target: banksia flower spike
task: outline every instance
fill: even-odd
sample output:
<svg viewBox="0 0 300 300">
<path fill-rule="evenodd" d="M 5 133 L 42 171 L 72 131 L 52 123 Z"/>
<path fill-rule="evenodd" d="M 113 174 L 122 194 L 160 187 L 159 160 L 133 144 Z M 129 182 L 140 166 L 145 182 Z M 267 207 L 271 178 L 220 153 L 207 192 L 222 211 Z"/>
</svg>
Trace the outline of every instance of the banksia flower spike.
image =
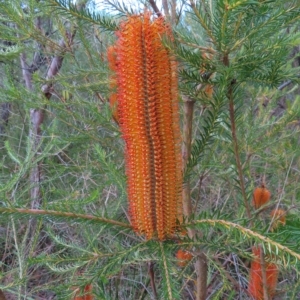
<svg viewBox="0 0 300 300">
<path fill-rule="evenodd" d="M 270 191 L 266 188 L 264 184 L 262 184 L 261 187 L 259 187 L 255 188 L 253 195 L 253 200 L 252 202 L 255 209 L 257 209 L 266 204 L 270 199 L 271 195 Z"/>
<path fill-rule="evenodd" d="M 262 251 L 260 247 L 253 247 L 252 250 L 254 257 L 253 261 L 251 262 L 251 266 L 249 280 L 248 291 L 255 300 L 264 300 L 263 285 L 262 268 L 260 256 Z M 276 265 L 272 263 L 266 262 L 265 261 L 266 279 L 266 284 L 268 295 L 270 299 L 274 296 L 277 284 L 278 274 L 278 269 Z"/>
<path fill-rule="evenodd" d="M 171 38 L 171 34 L 162 17 L 151 20 L 149 12 L 143 15 L 131 16 L 121 24 L 120 29 L 117 33 L 118 39 L 115 45 L 116 57 L 117 101 L 120 130 L 125 141 L 125 156 L 130 216 L 133 227 L 137 233 L 146 235 L 147 240 L 155 236 L 162 240 L 174 233 L 181 204 L 182 166 L 180 150 L 180 140 L 178 94 L 176 64 L 171 54 L 164 46 L 161 39 L 164 36 Z"/>
</svg>

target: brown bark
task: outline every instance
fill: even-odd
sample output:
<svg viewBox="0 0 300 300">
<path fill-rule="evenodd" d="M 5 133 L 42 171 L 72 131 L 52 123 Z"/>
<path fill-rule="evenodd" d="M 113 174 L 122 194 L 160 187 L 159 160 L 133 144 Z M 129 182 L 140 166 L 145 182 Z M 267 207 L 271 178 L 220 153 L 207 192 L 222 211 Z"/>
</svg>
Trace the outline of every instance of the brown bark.
<svg viewBox="0 0 300 300">
<path fill-rule="evenodd" d="M 193 114 L 194 108 L 194 101 L 187 99 L 184 103 L 184 108 L 183 131 L 183 144 L 182 148 L 183 166 L 185 168 L 191 154 L 192 131 Z M 183 190 L 183 211 L 185 216 L 189 218 L 192 213 L 192 205 L 190 197 L 190 184 L 188 180 L 184 185 Z M 194 230 L 189 228 L 188 231 L 190 236 L 194 236 Z"/>
<path fill-rule="evenodd" d="M 158 8 L 156 4 L 155 0 L 149 0 L 149 2 L 152 7 L 154 11 L 157 15 L 159 17 L 163 16 L 162 15 L 162 14 Z"/>
<path fill-rule="evenodd" d="M 52 88 L 53 84 L 51 81 L 57 74 L 61 68 L 64 57 L 64 55 L 67 49 L 67 47 L 72 45 L 75 34 L 75 30 L 72 34 L 68 33 L 66 33 L 66 37 L 68 40 L 68 45 L 66 45 L 65 40 L 64 38 L 61 39 L 58 45 L 61 50 L 52 60 L 49 67 L 47 72 L 46 79 L 49 83 L 45 83 L 41 88 L 42 93 L 44 94 L 47 99 L 50 99 L 52 95 Z"/>
<path fill-rule="evenodd" d="M 169 9 L 168 0 L 162 0 L 162 2 L 164 13 L 167 19 L 170 20 L 170 16 Z"/>
<path fill-rule="evenodd" d="M 154 299 L 156 300 L 158 299 L 158 295 L 157 294 L 155 280 L 154 267 L 154 263 L 152 262 L 148 262 L 148 272 L 150 280 L 151 287 L 153 292 Z"/>
<path fill-rule="evenodd" d="M 228 85 L 227 96 L 229 103 L 229 109 L 231 128 L 232 139 L 233 147 L 236 163 L 238 174 L 241 191 L 243 197 L 244 203 L 244 205 L 246 209 L 247 216 L 251 221 L 251 212 L 246 193 L 242 164 L 240 159 L 239 146 L 236 132 L 235 111 L 233 92 L 234 85 L 235 85 L 237 80 L 233 79 L 231 81 Z M 230 63 L 229 60 L 229 56 L 230 55 L 226 54 L 223 57 L 223 62 L 224 66 L 229 67 Z M 252 221 L 249 222 L 252 223 Z"/>
<path fill-rule="evenodd" d="M 0 292 L 0 300 L 6 300 L 6 298 L 3 292 L 2 291 L 1 289 Z"/>
<path fill-rule="evenodd" d="M 172 0 L 171 5 L 171 20 L 172 24 L 175 24 L 177 20 L 175 19 L 177 19 L 176 12 L 176 0 Z"/>
<path fill-rule="evenodd" d="M 183 167 L 185 168 L 189 159 L 191 154 L 192 136 L 193 110 L 194 112 L 194 101 L 186 99 L 184 103 L 184 116 L 183 123 L 184 121 L 183 130 L 183 144 L 182 151 L 183 163 Z M 207 292 L 207 259 L 205 253 L 198 249 L 197 258 L 195 264 L 195 268 L 197 276 L 196 287 L 196 300 L 205 300 Z M 191 193 L 189 180 L 187 180 L 184 185 L 183 190 L 183 213 L 185 218 L 189 218 L 193 211 L 191 199 Z M 197 230 L 188 227 L 188 235 L 192 240 L 197 234 Z"/>
</svg>

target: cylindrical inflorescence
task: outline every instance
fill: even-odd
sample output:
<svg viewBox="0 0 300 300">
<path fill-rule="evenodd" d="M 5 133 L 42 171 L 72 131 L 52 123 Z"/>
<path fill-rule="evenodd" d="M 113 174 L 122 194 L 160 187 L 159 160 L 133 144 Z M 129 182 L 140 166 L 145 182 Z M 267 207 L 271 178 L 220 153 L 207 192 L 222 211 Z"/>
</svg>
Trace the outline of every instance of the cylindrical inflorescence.
<svg viewBox="0 0 300 300">
<path fill-rule="evenodd" d="M 159 18 L 152 20 L 149 12 L 141 16 L 132 16 L 126 21 L 121 24 L 120 29 L 117 33 L 118 39 L 115 45 L 116 65 L 118 118 L 122 135 L 125 141 L 125 154 L 129 204 L 130 215 L 132 224 L 136 232 L 143 234 L 149 239 L 156 235 L 161 241 L 174 232 L 181 204 L 182 175 L 181 171 L 182 165 L 180 150 L 180 139 L 177 72 L 177 65 L 169 50 L 163 45 L 162 38 L 171 36 L 170 32 L 163 19 Z"/>
<path fill-rule="evenodd" d="M 262 268 L 260 256 L 262 251 L 260 247 L 253 247 L 252 250 L 254 257 L 253 261 L 251 263 L 251 267 L 250 271 L 248 291 L 255 300 L 264 300 L 263 285 L 263 281 Z M 275 263 L 265 262 L 266 282 L 266 286 L 269 298 L 272 298 L 274 296 L 277 284 L 278 274 L 278 269 Z"/>
</svg>

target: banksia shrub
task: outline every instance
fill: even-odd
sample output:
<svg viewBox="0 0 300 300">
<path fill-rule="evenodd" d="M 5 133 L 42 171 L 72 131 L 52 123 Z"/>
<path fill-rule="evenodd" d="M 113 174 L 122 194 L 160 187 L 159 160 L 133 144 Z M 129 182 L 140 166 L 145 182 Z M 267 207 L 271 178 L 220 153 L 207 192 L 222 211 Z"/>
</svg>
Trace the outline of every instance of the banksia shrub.
<svg viewBox="0 0 300 300">
<path fill-rule="evenodd" d="M 253 195 L 253 202 L 252 202 L 255 209 L 257 209 L 266 204 L 270 199 L 271 195 L 270 191 L 266 188 L 264 184 L 262 184 L 261 187 L 259 187 L 255 188 Z"/>
<path fill-rule="evenodd" d="M 182 267 L 186 266 L 189 261 L 193 258 L 192 254 L 187 251 L 180 249 L 179 249 L 176 254 L 176 257 L 178 261 L 177 262 L 178 266 Z"/>
<path fill-rule="evenodd" d="M 251 266 L 249 280 L 248 291 L 255 300 L 263 300 L 264 298 L 263 288 L 262 269 L 261 261 L 260 256 L 262 250 L 258 247 L 252 247 L 252 251 L 254 258 L 251 263 Z M 265 261 L 266 277 L 266 285 L 268 293 L 269 298 L 274 296 L 277 284 L 278 274 L 278 269 L 276 265 L 272 263 L 266 262 Z"/>
<path fill-rule="evenodd" d="M 182 166 L 180 147 L 180 137 L 177 78 L 176 62 L 168 50 L 163 44 L 162 37 L 171 38 L 170 30 L 166 25 L 163 18 L 152 19 L 148 12 L 143 15 L 131 16 L 120 25 L 120 29 L 117 33 L 118 38 L 115 47 L 118 113 L 120 129 L 125 142 L 125 153 L 129 206 L 131 222 L 135 231 L 140 234 L 145 234 L 147 239 L 157 236 L 161 241 L 174 232 L 181 204 Z"/>
</svg>

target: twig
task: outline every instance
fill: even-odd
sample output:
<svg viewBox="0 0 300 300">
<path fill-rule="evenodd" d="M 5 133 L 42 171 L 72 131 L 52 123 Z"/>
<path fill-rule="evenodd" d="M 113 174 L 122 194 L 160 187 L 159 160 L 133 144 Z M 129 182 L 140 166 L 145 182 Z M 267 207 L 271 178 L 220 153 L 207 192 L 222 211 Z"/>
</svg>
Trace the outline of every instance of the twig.
<svg viewBox="0 0 300 300">
<path fill-rule="evenodd" d="M 292 81 L 291 80 L 287 80 L 289 81 L 285 82 L 278 87 L 277 89 L 280 90 L 284 89 L 286 87 L 292 83 Z"/>
<path fill-rule="evenodd" d="M 193 210 L 193 214 L 197 213 L 196 212 L 197 206 L 198 208 L 198 203 L 200 202 L 201 194 L 202 185 L 203 181 L 208 173 L 208 172 L 201 175 L 200 176 L 199 180 L 196 186 L 195 185 L 195 190 L 198 186 L 198 195 L 195 202 Z M 193 193 L 193 188 L 192 191 Z"/>
<path fill-rule="evenodd" d="M 91 215 L 74 213 L 70 212 L 66 212 L 50 210 L 32 209 L 12 208 L 8 208 L 0 207 L 0 213 L 6 213 L 10 214 L 17 213 L 29 215 L 45 215 L 58 217 L 73 218 L 77 218 L 94 221 L 98 221 L 102 223 L 107 223 L 109 224 L 127 228 L 131 228 L 133 227 L 129 224 L 128 224 L 110 219 L 95 216 Z"/>
<path fill-rule="evenodd" d="M 215 258 L 214 260 L 216 264 L 221 268 L 219 269 L 223 269 L 225 275 L 228 280 L 235 286 L 237 290 L 241 290 L 242 289 L 246 294 L 247 292 L 247 290 L 241 286 L 239 282 L 234 279 L 228 272 L 225 268 L 224 266 L 224 262 L 222 265 L 220 262 L 218 259 L 219 258 Z"/>
<path fill-rule="evenodd" d="M 150 282 L 150 278 L 149 277 L 147 281 L 143 287 L 141 294 L 141 295 L 138 299 L 138 300 L 142 300 L 146 297 L 148 293 L 147 292 L 147 288 Z"/>
<path fill-rule="evenodd" d="M 176 0 L 172 0 L 171 3 L 171 20 L 172 24 L 175 24 L 176 22 Z"/>
<path fill-rule="evenodd" d="M 51 81 L 57 74 L 60 71 L 64 57 L 65 51 L 66 53 L 67 46 L 64 38 L 62 38 L 59 43 L 59 47 L 63 50 L 55 56 L 52 60 L 47 72 L 46 79 L 49 82 L 45 84 L 41 87 L 41 89 L 46 98 L 48 99 L 52 96 L 51 89 L 53 85 Z M 70 45 L 74 42 L 73 41 L 76 31 L 74 30 L 72 34 L 66 32 L 66 36 L 68 40 L 68 44 Z"/>
<path fill-rule="evenodd" d="M 164 13 L 167 19 L 170 20 L 170 15 L 169 11 L 168 0 L 162 0 L 162 2 Z"/>
<path fill-rule="evenodd" d="M 238 173 L 240 184 L 242 194 L 244 201 L 244 203 L 249 221 L 251 218 L 251 212 L 246 193 L 244 180 L 242 166 L 240 159 L 239 152 L 238 141 L 236 133 L 235 114 L 234 102 L 233 93 L 233 87 L 235 84 L 235 80 L 233 79 L 229 84 L 227 92 L 227 97 L 229 101 L 229 110 L 231 126 L 231 131 L 233 143 L 234 152 Z M 225 54 L 223 58 L 223 64 L 228 67 L 229 65 L 229 55 Z"/>
<path fill-rule="evenodd" d="M 197 283 L 196 289 L 197 293 L 196 296 L 196 300 L 204 300 L 206 299 L 207 291 L 207 268 L 208 270 L 207 262 L 207 258 L 204 252 L 200 252 L 197 257 L 196 264 L 195 262 L 195 267 L 197 275 Z"/>
<path fill-rule="evenodd" d="M 183 167 L 185 170 L 185 166 L 186 167 L 191 154 L 192 134 L 192 127 L 194 107 L 194 101 L 189 100 L 191 99 L 185 99 L 183 111 L 184 109 L 183 124 L 183 144 L 182 149 Z M 192 213 L 192 206 L 190 194 L 190 185 L 189 180 L 187 180 L 184 185 L 183 190 L 183 212 L 185 216 L 186 217 L 190 217 Z M 191 236 L 189 237 L 194 236 L 195 232 L 190 230 L 189 235 Z"/>
<path fill-rule="evenodd" d="M 183 168 L 185 168 L 187 164 L 191 154 L 192 134 L 193 115 L 194 107 L 194 102 L 187 98 L 184 103 L 184 112 L 183 123 L 184 121 L 183 130 L 183 143 L 182 150 L 183 164 Z M 198 251 L 197 259 L 195 263 L 195 269 L 197 274 L 196 291 L 197 291 L 196 298 L 198 300 L 205 300 L 207 292 L 207 260 L 206 256 L 202 251 Z M 189 218 L 192 214 L 192 209 L 191 194 L 190 183 L 188 178 L 184 185 L 183 190 L 183 213 L 186 218 Z M 192 240 L 196 235 L 196 230 L 192 228 L 188 228 L 188 235 Z"/>
<path fill-rule="evenodd" d="M 158 8 L 156 4 L 155 0 L 149 0 L 149 2 L 152 7 L 154 11 L 157 15 L 158 17 L 162 17 L 162 14 Z"/>
<path fill-rule="evenodd" d="M 289 80 L 283 83 L 279 86 L 276 88 L 279 90 L 281 90 L 290 85 L 293 81 L 291 80 Z M 300 74 L 296 76 L 299 78 L 300 76 Z"/>
<path fill-rule="evenodd" d="M 152 262 L 148 262 L 148 272 L 149 276 L 152 289 L 154 297 L 154 300 L 157 300 L 158 298 L 156 288 L 155 282 L 154 269 L 154 263 Z"/>
<path fill-rule="evenodd" d="M 212 285 L 213 285 L 214 281 L 220 272 L 219 270 L 216 270 L 212 277 L 211 276 L 210 282 L 207 287 L 208 290 L 211 289 Z M 224 269 L 226 265 L 231 262 L 231 258 L 232 254 L 229 254 L 229 255 L 223 263 L 222 266 Z"/>
</svg>

